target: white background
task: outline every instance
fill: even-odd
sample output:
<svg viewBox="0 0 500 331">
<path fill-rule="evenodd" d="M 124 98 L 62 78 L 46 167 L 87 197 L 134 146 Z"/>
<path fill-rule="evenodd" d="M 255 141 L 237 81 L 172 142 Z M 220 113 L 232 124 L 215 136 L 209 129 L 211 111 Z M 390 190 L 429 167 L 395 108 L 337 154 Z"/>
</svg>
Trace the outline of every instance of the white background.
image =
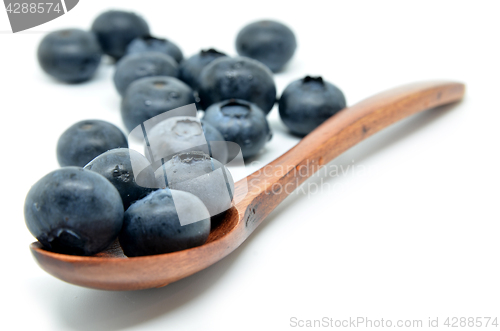
<svg viewBox="0 0 500 331">
<path fill-rule="evenodd" d="M 23 33 L 11 34 L 6 12 L 0 10 L 1 49 L 0 108 L 2 119 L 1 206 L 3 213 L 1 243 L 2 329 L 81 330 L 290 330 L 290 317 L 301 319 L 365 317 L 373 319 L 422 319 L 425 326 L 429 317 L 438 317 L 441 325 L 447 317 L 500 316 L 500 214 L 499 210 L 500 40 L 499 2 L 491 1 L 243 1 L 81 1 L 69 14 Z M 119 98 L 111 82 L 113 67 L 104 63 L 93 81 L 78 85 L 62 85 L 41 72 L 35 56 L 38 43 L 47 31 L 68 27 L 89 28 L 94 17 L 107 8 L 130 9 L 142 14 L 149 22 L 153 33 L 177 42 L 187 56 L 210 46 L 235 56 L 234 41 L 238 30 L 251 21 L 269 17 L 288 24 L 295 31 L 299 45 L 295 56 L 284 72 L 275 76 L 279 94 L 288 83 L 307 74 L 318 75 L 342 88 L 350 105 L 383 90 L 409 82 L 431 79 L 457 80 L 467 84 L 466 98 L 460 104 L 422 113 L 393 126 L 353 148 L 329 164 L 347 170 L 337 176 L 326 173 L 307 182 L 305 191 L 291 196 L 279 206 L 242 246 L 222 261 L 193 276 L 160 289 L 132 292 L 110 292 L 87 289 L 65 283 L 41 271 L 31 256 L 27 245 L 34 240 L 24 224 L 23 203 L 30 186 L 44 175 L 58 167 L 54 151 L 59 134 L 76 121 L 93 118 L 111 121 L 123 128 L 119 112 Z M 275 136 L 258 158 L 259 163 L 248 166 L 249 173 L 287 151 L 299 140 L 289 135 L 274 108 L 269 118 Z"/>
</svg>

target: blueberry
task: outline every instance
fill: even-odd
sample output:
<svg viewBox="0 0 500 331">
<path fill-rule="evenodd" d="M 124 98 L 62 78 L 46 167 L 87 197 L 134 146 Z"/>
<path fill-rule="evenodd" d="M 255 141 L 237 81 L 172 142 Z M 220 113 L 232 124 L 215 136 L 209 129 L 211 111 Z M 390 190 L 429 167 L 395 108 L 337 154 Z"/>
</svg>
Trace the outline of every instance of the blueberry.
<svg viewBox="0 0 500 331">
<path fill-rule="evenodd" d="M 148 52 L 158 52 L 163 53 L 172 57 L 177 63 L 181 63 L 183 59 L 183 54 L 179 47 L 174 43 L 166 39 L 157 38 L 149 35 L 136 38 L 132 41 L 130 43 L 127 48 L 126 54 L 132 54 Z"/>
<path fill-rule="evenodd" d="M 125 94 L 126 90 L 131 83 L 141 78 L 155 76 L 170 76 L 177 77 L 178 73 L 178 68 L 177 64 L 173 58 L 167 55 L 156 52 L 151 52 L 147 53 L 140 53 L 128 55 L 119 61 L 116 67 L 115 73 L 113 78 L 116 89 L 121 95 Z"/>
<path fill-rule="evenodd" d="M 244 57 L 231 58 L 227 57 L 223 57 L 213 61 L 204 68 L 200 74 L 198 90 L 200 99 L 200 103 L 203 109 L 207 109 L 211 104 L 230 99 L 241 99 L 254 103 L 267 114 L 273 108 L 276 98 L 276 87 L 270 70 L 260 62 Z"/>
<path fill-rule="evenodd" d="M 30 189 L 25 200 L 24 213 L 26 224 L 29 230 L 46 248 L 60 253 L 82 255 L 93 255 L 106 248 L 118 235 L 122 226 L 124 212 L 122 202 L 119 194 L 115 187 L 101 175 L 81 168 L 73 167 L 67 167 L 53 171 L 42 178 Z"/>
<path fill-rule="evenodd" d="M 43 38 L 38 48 L 37 54 L 40 65 L 45 72 L 51 76 L 59 80 L 70 83 L 76 83 L 88 80 L 94 75 L 100 63 L 102 52 L 96 38 L 92 33 L 77 29 L 65 29 L 50 33 Z"/>
<path fill-rule="evenodd" d="M 149 35 L 149 27 L 146 21 L 142 18 L 134 13 L 116 10 L 112 10 L 100 14 L 93 22 L 91 29 L 96 35 L 99 42 L 104 52 L 117 60 L 124 56 L 128 45 L 132 40 L 138 37 Z"/>
<path fill-rule="evenodd" d="M 269 20 L 264 20 L 249 24 L 242 29 L 237 36 L 236 43 L 237 51 L 239 55 L 249 57 L 257 60 L 265 64 L 274 72 L 281 70 L 286 63 L 291 59 L 296 49 L 296 39 L 294 34 L 288 27 L 281 23 Z"/>
<path fill-rule="evenodd" d="M 126 255 L 130 257 L 168 253 L 186 249 L 202 245 L 207 241 L 210 230 L 210 220 L 208 211 L 201 201 L 195 196 L 189 193 L 165 189 L 160 189 L 131 205 L 125 213 L 123 228 L 119 236 L 120 244 Z M 179 218 L 180 213 L 201 221 L 183 225 L 181 225 Z"/>
<path fill-rule="evenodd" d="M 190 104 L 195 102 L 192 89 L 181 81 L 173 77 L 159 76 L 157 77 L 148 77 L 140 79 L 132 83 L 122 99 L 121 108 L 121 113 L 123 121 L 128 130 L 131 131 L 136 127 L 145 121 L 156 116 L 173 109 Z"/>
<path fill-rule="evenodd" d="M 118 148 L 106 152 L 100 155 L 87 164 L 84 168 L 100 174 L 110 181 L 118 191 L 122 199 L 125 210 L 129 207 L 132 202 L 143 198 L 152 191 L 156 184 L 154 172 L 148 160 L 141 154 L 136 151 L 125 148 Z"/>
<path fill-rule="evenodd" d="M 198 86 L 198 82 L 199 76 L 203 68 L 210 63 L 216 59 L 222 57 L 226 57 L 227 55 L 218 51 L 214 49 L 210 49 L 206 50 L 202 50 L 198 53 L 192 56 L 181 63 L 179 67 L 179 78 L 194 89 L 196 90 Z"/>
<path fill-rule="evenodd" d="M 281 119 L 291 132 L 299 136 L 303 136 L 309 133 L 330 117 L 346 107 L 346 101 L 342 91 L 338 89 L 335 85 L 325 81 L 320 77 L 314 77 L 306 76 L 305 78 L 297 80 L 289 84 L 285 89 L 279 101 L 279 111 Z"/>
<path fill-rule="evenodd" d="M 201 151 L 213 156 L 216 159 L 223 163 L 227 161 L 228 152 L 226 144 L 217 144 L 215 147 L 206 143 L 212 141 L 224 141 L 223 137 L 214 127 L 207 123 L 201 123 L 198 118 L 186 116 L 175 116 L 157 124 L 152 128 L 148 134 L 148 138 L 149 146 L 145 145 L 145 154 L 153 164 L 155 169 L 161 165 L 161 158 L 165 161 L 169 160 L 174 155 L 182 152 L 195 151 Z"/>
<path fill-rule="evenodd" d="M 265 143 L 271 139 L 272 135 L 265 115 L 259 107 L 247 101 L 231 99 L 211 105 L 205 112 L 203 120 L 212 125 L 221 133 L 226 141 L 237 143 L 240 147 L 244 158 L 248 158 L 254 156 L 264 147 Z"/>
<path fill-rule="evenodd" d="M 218 161 L 201 152 L 194 151 L 186 153 L 180 153 L 174 156 L 155 171 L 155 176 L 159 187 L 164 188 L 168 186 L 170 189 L 183 191 L 191 193 L 197 196 L 206 206 L 211 216 L 215 216 L 221 214 L 231 207 L 231 203 L 234 191 L 234 182 L 230 173 L 226 167 Z"/>
<path fill-rule="evenodd" d="M 59 163 L 62 167 L 67 166 L 77 166 L 82 167 L 99 155 L 111 149 L 123 147 L 128 147 L 128 143 L 126 137 L 117 127 L 110 123 L 99 120 L 85 120 L 77 123 L 68 128 L 59 138 L 57 146 L 57 158 Z"/>
</svg>

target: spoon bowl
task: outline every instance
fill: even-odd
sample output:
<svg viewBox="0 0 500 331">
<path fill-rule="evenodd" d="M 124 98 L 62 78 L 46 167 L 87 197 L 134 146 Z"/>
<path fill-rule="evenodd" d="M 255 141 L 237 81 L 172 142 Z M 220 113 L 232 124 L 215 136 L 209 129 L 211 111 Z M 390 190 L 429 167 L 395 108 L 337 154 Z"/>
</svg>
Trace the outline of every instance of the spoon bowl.
<svg viewBox="0 0 500 331">
<path fill-rule="evenodd" d="M 223 220 L 212 230 L 206 243 L 200 246 L 172 253 L 128 258 L 123 253 L 117 240 L 104 251 L 93 256 L 76 256 L 57 253 L 45 250 L 39 242 L 35 242 L 30 245 L 31 252 L 41 268 L 59 279 L 74 284 L 91 288 L 109 290 L 134 290 L 161 287 L 191 275 L 217 262 L 235 250 L 255 229 L 280 202 L 284 200 L 295 189 L 324 165 L 357 143 L 386 127 L 406 117 L 424 110 L 458 101 L 463 97 L 466 88 L 462 83 L 441 81 L 430 81 L 407 85 L 384 92 L 345 109 L 333 116 L 304 138 L 294 147 L 265 167 L 266 171 L 259 170 L 235 184 L 235 201 L 240 201 L 227 211 Z"/>
</svg>

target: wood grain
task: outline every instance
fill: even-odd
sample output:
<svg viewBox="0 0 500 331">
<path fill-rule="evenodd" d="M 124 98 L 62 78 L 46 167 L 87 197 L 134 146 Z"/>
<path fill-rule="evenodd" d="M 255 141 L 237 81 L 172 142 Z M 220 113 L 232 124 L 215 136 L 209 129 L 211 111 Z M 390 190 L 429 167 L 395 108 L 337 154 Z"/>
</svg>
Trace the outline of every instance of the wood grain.
<svg viewBox="0 0 500 331">
<path fill-rule="evenodd" d="M 301 184 L 323 166 L 342 153 L 359 142 L 386 127 L 417 112 L 458 101 L 464 96 L 465 86 L 461 83 L 441 81 L 431 81 L 411 84 L 384 92 L 343 110 L 328 120 L 304 138 L 293 148 L 263 168 L 235 184 L 235 195 L 243 199 L 230 209 L 221 224 L 213 229 L 206 244 L 195 248 L 167 254 L 139 257 L 125 258 L 117 241 L 105 251 L 94 256 L 89 257 L 66 255 L 47 251 L 37 242 L 30 244 L 31 252 L 40 266 L 47 272 L 60 279 L 73 284 L 92 288 L 108 290 L 136 290 L 163 286 L 193 274 L 219 261 L 238 247 L 266 217 L 272 210 Z"/>
</svg>

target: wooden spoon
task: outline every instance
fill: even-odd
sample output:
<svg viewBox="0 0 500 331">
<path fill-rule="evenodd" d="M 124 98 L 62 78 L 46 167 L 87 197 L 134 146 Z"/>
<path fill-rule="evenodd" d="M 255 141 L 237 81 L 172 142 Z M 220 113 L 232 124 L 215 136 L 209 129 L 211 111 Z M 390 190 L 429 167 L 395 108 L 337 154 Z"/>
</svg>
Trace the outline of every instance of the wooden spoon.
<svg viewBox="0 0 500 331">
<path fill-rule="evenodd" d="M 460 100 L 464 96 L 465 87 L 462 83 L 435 81 L 410 84 L 384 92 L 343 110 L 328 120 L 304 138 L 293 148 L 266 166 L 266 171 L 257 171 L 246 178 L 248 185 L 248 192 L 242 200 L 230 209 L 221 224 L 212 231 L 207 242 L 201 246 L 190 249 L 167 254 L 128 258 L 124 256 L 117 242 L 104 252 L 90 257 L 66 255 L 44 250 L 39 242 L 32 243 L 29 248 L 42 269 L 60 279 L 73 284 L 92 288 L 108 290 L 134 290 L 161 287 L 191 275 L 219 261 L 237 248 L 281 201 L 321 167 L 357 143 L 399 120 L 421 111 Z M 243 196 L 244 180 L 235 184 L 235 195 Z"/>
</svg>

